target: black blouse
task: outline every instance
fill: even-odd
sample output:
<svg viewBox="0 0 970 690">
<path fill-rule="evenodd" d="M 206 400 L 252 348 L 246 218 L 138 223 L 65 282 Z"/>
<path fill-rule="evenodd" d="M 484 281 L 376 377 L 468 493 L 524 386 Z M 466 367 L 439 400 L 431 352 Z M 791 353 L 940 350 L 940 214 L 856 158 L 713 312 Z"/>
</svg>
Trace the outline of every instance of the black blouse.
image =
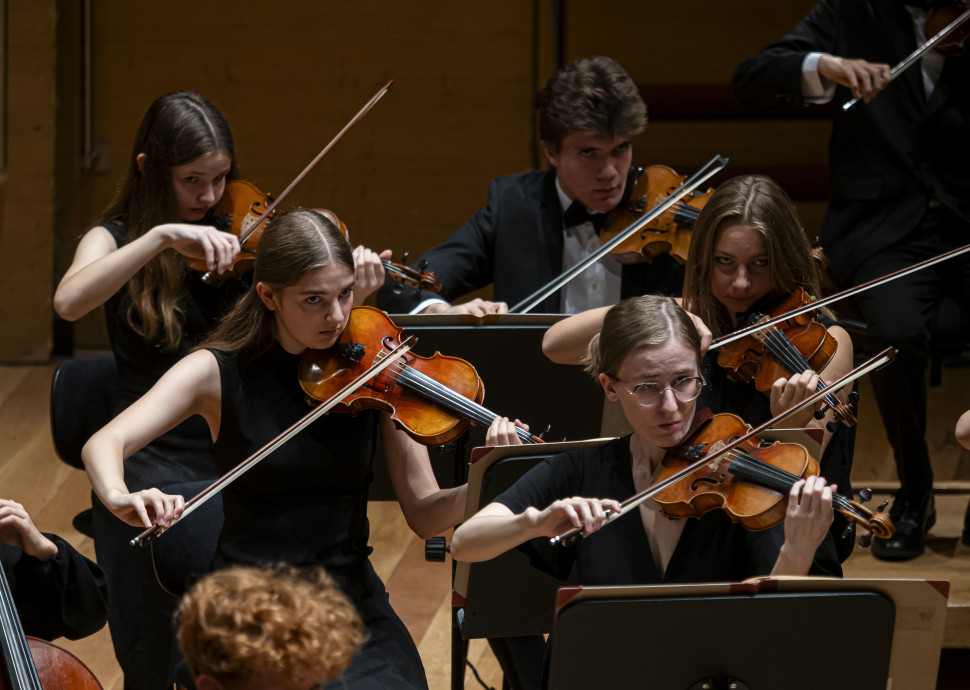
<svg viewBox="0 0 970 690">
<path fill-rule="evenodd" d="M 547 539 L 535 539 L 523 546 L 538 565 L 564 581 L 574 564 L 578 583 L 588 585 L 611 585 L 719 581 L 736 581 L 755 576 L 769 574 L 774 565 L 784 539 L 782 524 L 760 532 L 751 532 L 732 522 L 723 511 L 718 510 L 688 521 L 663 576 L 655 563 L 639 513 L 628 515 L 602 528 L 599 532 L 568 547 L 550 547 Z M 556 500 L 572 496 L 624 500 L 635 494 L 629 436 L 600 445 L 588 447 L 549 458 L 532 469 L 495 500 L 518 514 L 531 506 L 541 510 Z"/>
</svg>

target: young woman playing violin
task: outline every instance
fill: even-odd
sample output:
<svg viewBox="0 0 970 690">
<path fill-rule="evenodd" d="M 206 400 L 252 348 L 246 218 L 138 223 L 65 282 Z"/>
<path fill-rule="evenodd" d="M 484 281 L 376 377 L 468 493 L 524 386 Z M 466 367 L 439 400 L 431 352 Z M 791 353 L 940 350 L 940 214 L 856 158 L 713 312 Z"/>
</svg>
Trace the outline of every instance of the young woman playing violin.
<svg viewBox="0 0 970 690">
<path fill-rule="evenodd" d="M 349 322 L 355 289 L 354 261 L 350 247 L 331 221 L 316 211 L 294 210 L 272 219 L 262 235 L 251 288 L 202 345 L 178 363 L 147 393 L 90 440 L 82 454 L 96 492 L 113 514 L 133 526 L 168 525 L 183 511 L 184 499 L 156 488 L 130 487 L 121 468 L 125 457 L 190 416 L 199 415 L 207 425 L 215 445 L 215 460 L 221 472 L 230 469 L 309 411 L 298 377 L 301 354 L 307 349 L 324 350 L 333 346 Z M 458 523 L 464 507 L 465 487 L 441 491 L 431 470 L 426 449 L 395 427 L 387 414 L 370 409 L 354 416 L 334 415 L 321 418 L 223 491 L 224 521 L 214 565 L 277 563 L 325 566 L 356 605 L 367 627 L 369 641 L 342 678 L 348 688 L 427 688 L 419 655 L 403 624 L 389 606 L 384 588 L 368 560 L 367 494 L 376 435 L 381 434 L 392 482 L 409 526 L 422 537 L 430 537 Z"/>
<path fill-rule="evenodd" d="M 711 335 L 722 336 L 747 325 L 749 315 L 802 287 L 808 295 L 819 295 L 818 271 L 791 199 L 775 182 L 763 176 L 736 177 L 719 186 L 697 220 L 687 261 L 683 302 L 685 309 L 710 328 L 703 327 L 705 350 Z M 704 376 L 711 383 L 700 402 L 714 412 L 732 412 L 751 424 L 759 424 L 815 392 L 821 375 L 829 382 L 851 370 L 853 351 L 850 337 L 825 314 L 820 319 L 838 347 L 825 366 L 817 372 L 809 370 L 788 371 L 771 383 L 770 389 L 760 393 L 753 385 L 732 380 L 733 375 L 718 364 L 717 350 L 705 355 Z M 823 431 L 821 473 L 835 481 L 844 495 L 850 495 L 849 477 L 856 430 L 841 423 L 829 429 L 834 413 L 830 410 L 819 420 L 808 410 L 786 420 L 785 427 L 820 427 Z M 555 362 L 576 363 L 593 334 L 599 330 L 605 309 L 588 311 L 555 324 L 545 335 L 543 350 Z M 851 551 L 854 540 L 843 536 L 846 524 L 839 515 L 825 546 L 829 572 L 835 572 Z M 848 393 L 839 393 L 841 401 Z"/>
<path fill-rule="evenodd" d="M 681 443 L 691 433 L 702 388 L 700 338 L 688 315 L 670 298 L 648 295 L 623 301 L 610 309 L 603 320 L 601 333 L 593 337 L 585 363 L 588 372 L 600 382 L 608 399 L 619 403 L 634 433 L 610 442 L 550 458 L 522 477 L 515 485 L 456 530 L 451 552 L 457 560 L 484 561 L 533 538 L 556 536 L 575 526 L 591 533 L 601 528 L 606 510 L 619 511 L 621 501 L 650 486 L 669 449 Z M 832 523 L 832 489 L 821 476 L 795 482 L 789 496 L 784 526 L 750 533 L 719 510 L 707 513 L 699 520 L 671 520 L 664 518 L 653 498 L 640 506 L 639 517 L 627 516 L 559 554 L 559 562 L 552 565 L 564 576 L 575 562 L 579 583 L 592 585 L 737 580 L 756 575 L 808 574 L 816 550 Z"/>
<path fill-rule="evenodd" d="M 104 304 L 109 335 L 123 388 L 119 411 L 138 399 L 174 364 L 198 343 L 246 289 L 245 281 L 231 279 L 208 284 L 186 266 L 186 259 L 202 259 L 207 269 L 222 274 L 240 251 L 236 236 L 213 228 L 213 210 L 222 198 L 228 181 L 238 178 L 234 141 L 225 117 L 207 100 L 196 93 L 182 92 L 164 95 L 152 102 L 136 134 L 125 181 L 100 222 L 82 237 L 72 264 L 56 289 L 54 307 L 63 318 L 73 321 Z M 171 633 L 171 617 L 178 600 L 157 586 L 149 552 L 131 550 L 126 544 L 138 531 L 120 523 L 95 501 L 93 527 L 98 560 L 109 574 L 112 604 L 110 626 L 117 654 L 130 688 L 164 688 L 164 674 L 175 651 Z M 198 419 L 189 420 L 147 445 L 125 463 L 126 482 L 135 489 L 183 484 L 217 477 L 208 430 Z M 355 251 L 360 299 L 383 283 L 384 273 L 378 255 L 361 247 Z"/>
</svg>

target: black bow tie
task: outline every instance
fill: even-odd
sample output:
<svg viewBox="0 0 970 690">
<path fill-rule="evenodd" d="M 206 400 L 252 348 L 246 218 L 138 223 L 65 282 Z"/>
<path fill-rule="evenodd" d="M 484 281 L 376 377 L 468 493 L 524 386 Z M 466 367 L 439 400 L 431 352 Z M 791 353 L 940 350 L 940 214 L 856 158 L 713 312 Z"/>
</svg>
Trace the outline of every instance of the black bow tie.
<svg viewBox="0 0 970 690">
<path fill-rule="evenodd" d="M 572 202 L 565 212 L 563 218 L 565 228 L 581 225 L 587 222 L 591 222 L 595 230 L 598 232 L 602 225 L 605 214 L 601 213 L 588 213 L 585 206 L 578 200 Z"/>
</svg>

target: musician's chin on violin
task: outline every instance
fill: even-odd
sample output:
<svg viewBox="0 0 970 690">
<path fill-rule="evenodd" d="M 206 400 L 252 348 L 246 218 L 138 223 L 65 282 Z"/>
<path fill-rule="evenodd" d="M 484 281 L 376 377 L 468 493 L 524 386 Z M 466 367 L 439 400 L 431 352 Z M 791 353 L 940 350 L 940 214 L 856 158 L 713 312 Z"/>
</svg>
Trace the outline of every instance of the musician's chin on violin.
<svg viewBox="0 0 970 690">
<path fill-rule="evenodd" d="M 647 296 L 625 300 L 607 313 L 601 332 L 590 346 L 585 368 L 601 385 L 607 398 L 619 404 L 633 433 L 606 445 L 551 458 L 524 476 L 515 486 L 457 529 L 451 550 L 456 559 L 475 561 L 488 559 L 539 535 L 552 538 L 576 527 L 587 537 L 578 547 L 584 554 L 601 539 L 612 548 L 622 548 L 618 539 L 627 544 L 624 553 L 609 554 L 611 561 L 623 561 L 620 571 L 630 574 L 629 561 L 641 563 L 637 582 L 651 582 L 642 558 L 652 561 L 658 572 L 683 566 L 676 557 L 679 541 L 695 539 L 697 530 L 685 531 L 684 522 L 657 518 L 660 508 L 670 517 L 687 517 L 675 510 L 667 511 L 660 496 L 641 504 L 626 521 L 634 522 L 639 516 L 653 558 L 629 554 L 630 526 L 618 537 L 608 519 L 619 519 L 628 512 L 620 502 L 666 475 L 672 450 L 683 447 L 699 426 L 697 402 L 705 383 L 700 372 L 700 340 L 690 318 L 671 298 Z M 808 573 L 818 546 L 825 539 L 832 521 L 833 487 L 811 470 L 801 476 L 812 464 L 803 464 L 773 501 L 782 503 L 783 534 L 773 531 L 762 536 L 773 545 L 768 560 L 748 560 L 739 576 Z M 727 495 L 689 514 L 695 518 L 721 507 L 732 516 L 716 529 L 721 539 L 747 541 L 729 521 L 746 519 L 732 513 Z M 710 579 L 730 566 L 720 562 L 721 556 L 711 556 L 711 571 L 688 573 L 688 580 Z M 619 584 L 589 572 L 578 573 L 582 584 Z M 721 516 L 709 517 L 704 527 L 723 521 Z M 704 442 L 701 456 L 717 444 Z M 580 555 L 577 560 L 581 568 L 588 556 Z M 768 528 L 776 519 L 753 529 Z M 719 444 L 738 435 L 732 433 Z"/>
</svg>

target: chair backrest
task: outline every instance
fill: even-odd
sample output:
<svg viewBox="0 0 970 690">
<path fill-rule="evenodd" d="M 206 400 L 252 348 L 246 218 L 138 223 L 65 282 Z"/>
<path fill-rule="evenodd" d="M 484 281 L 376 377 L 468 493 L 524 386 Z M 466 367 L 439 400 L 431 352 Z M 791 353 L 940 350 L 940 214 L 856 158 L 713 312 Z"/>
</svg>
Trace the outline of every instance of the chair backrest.
<svg viewBox="0 0 970 690">
<path fill-rule="evenodd" d="M 113 354 L 108 353 L 90 358 L 65 360 L 55 371 L 51 386 L 51 406 L 50 410 L 51 430 L 56 453 L 61 460 L 72 467 L 84 469 L 80 451 L 90 437 L 113 418 L 121 393 L 120 381 Z"/>
<path fill-rule="evenodd" d="M 554 617 L 556 591 L 564 582 L 532 565 L 529 556 L 517 549 L 513 549 L 491 560 L 477 563 L 457 563 L 453 588 L 464 608 L 461 632 L 464 639 L 527 636 L 551 631 Z M 479 456 L 479 448 L 472 455 L 474 461 L 469 474 L 466 510 L 466 519 L 493 500 L 530 469 L 550 456 L 592 444 L 603 443 L 606 438 L 586 441 L 538 445 L 498 447 Z M 541 544 L 536 544 L 538 549 L 546 548 Z M 554 550 L 564 547 L 547 547 Z"/>
</svg>

